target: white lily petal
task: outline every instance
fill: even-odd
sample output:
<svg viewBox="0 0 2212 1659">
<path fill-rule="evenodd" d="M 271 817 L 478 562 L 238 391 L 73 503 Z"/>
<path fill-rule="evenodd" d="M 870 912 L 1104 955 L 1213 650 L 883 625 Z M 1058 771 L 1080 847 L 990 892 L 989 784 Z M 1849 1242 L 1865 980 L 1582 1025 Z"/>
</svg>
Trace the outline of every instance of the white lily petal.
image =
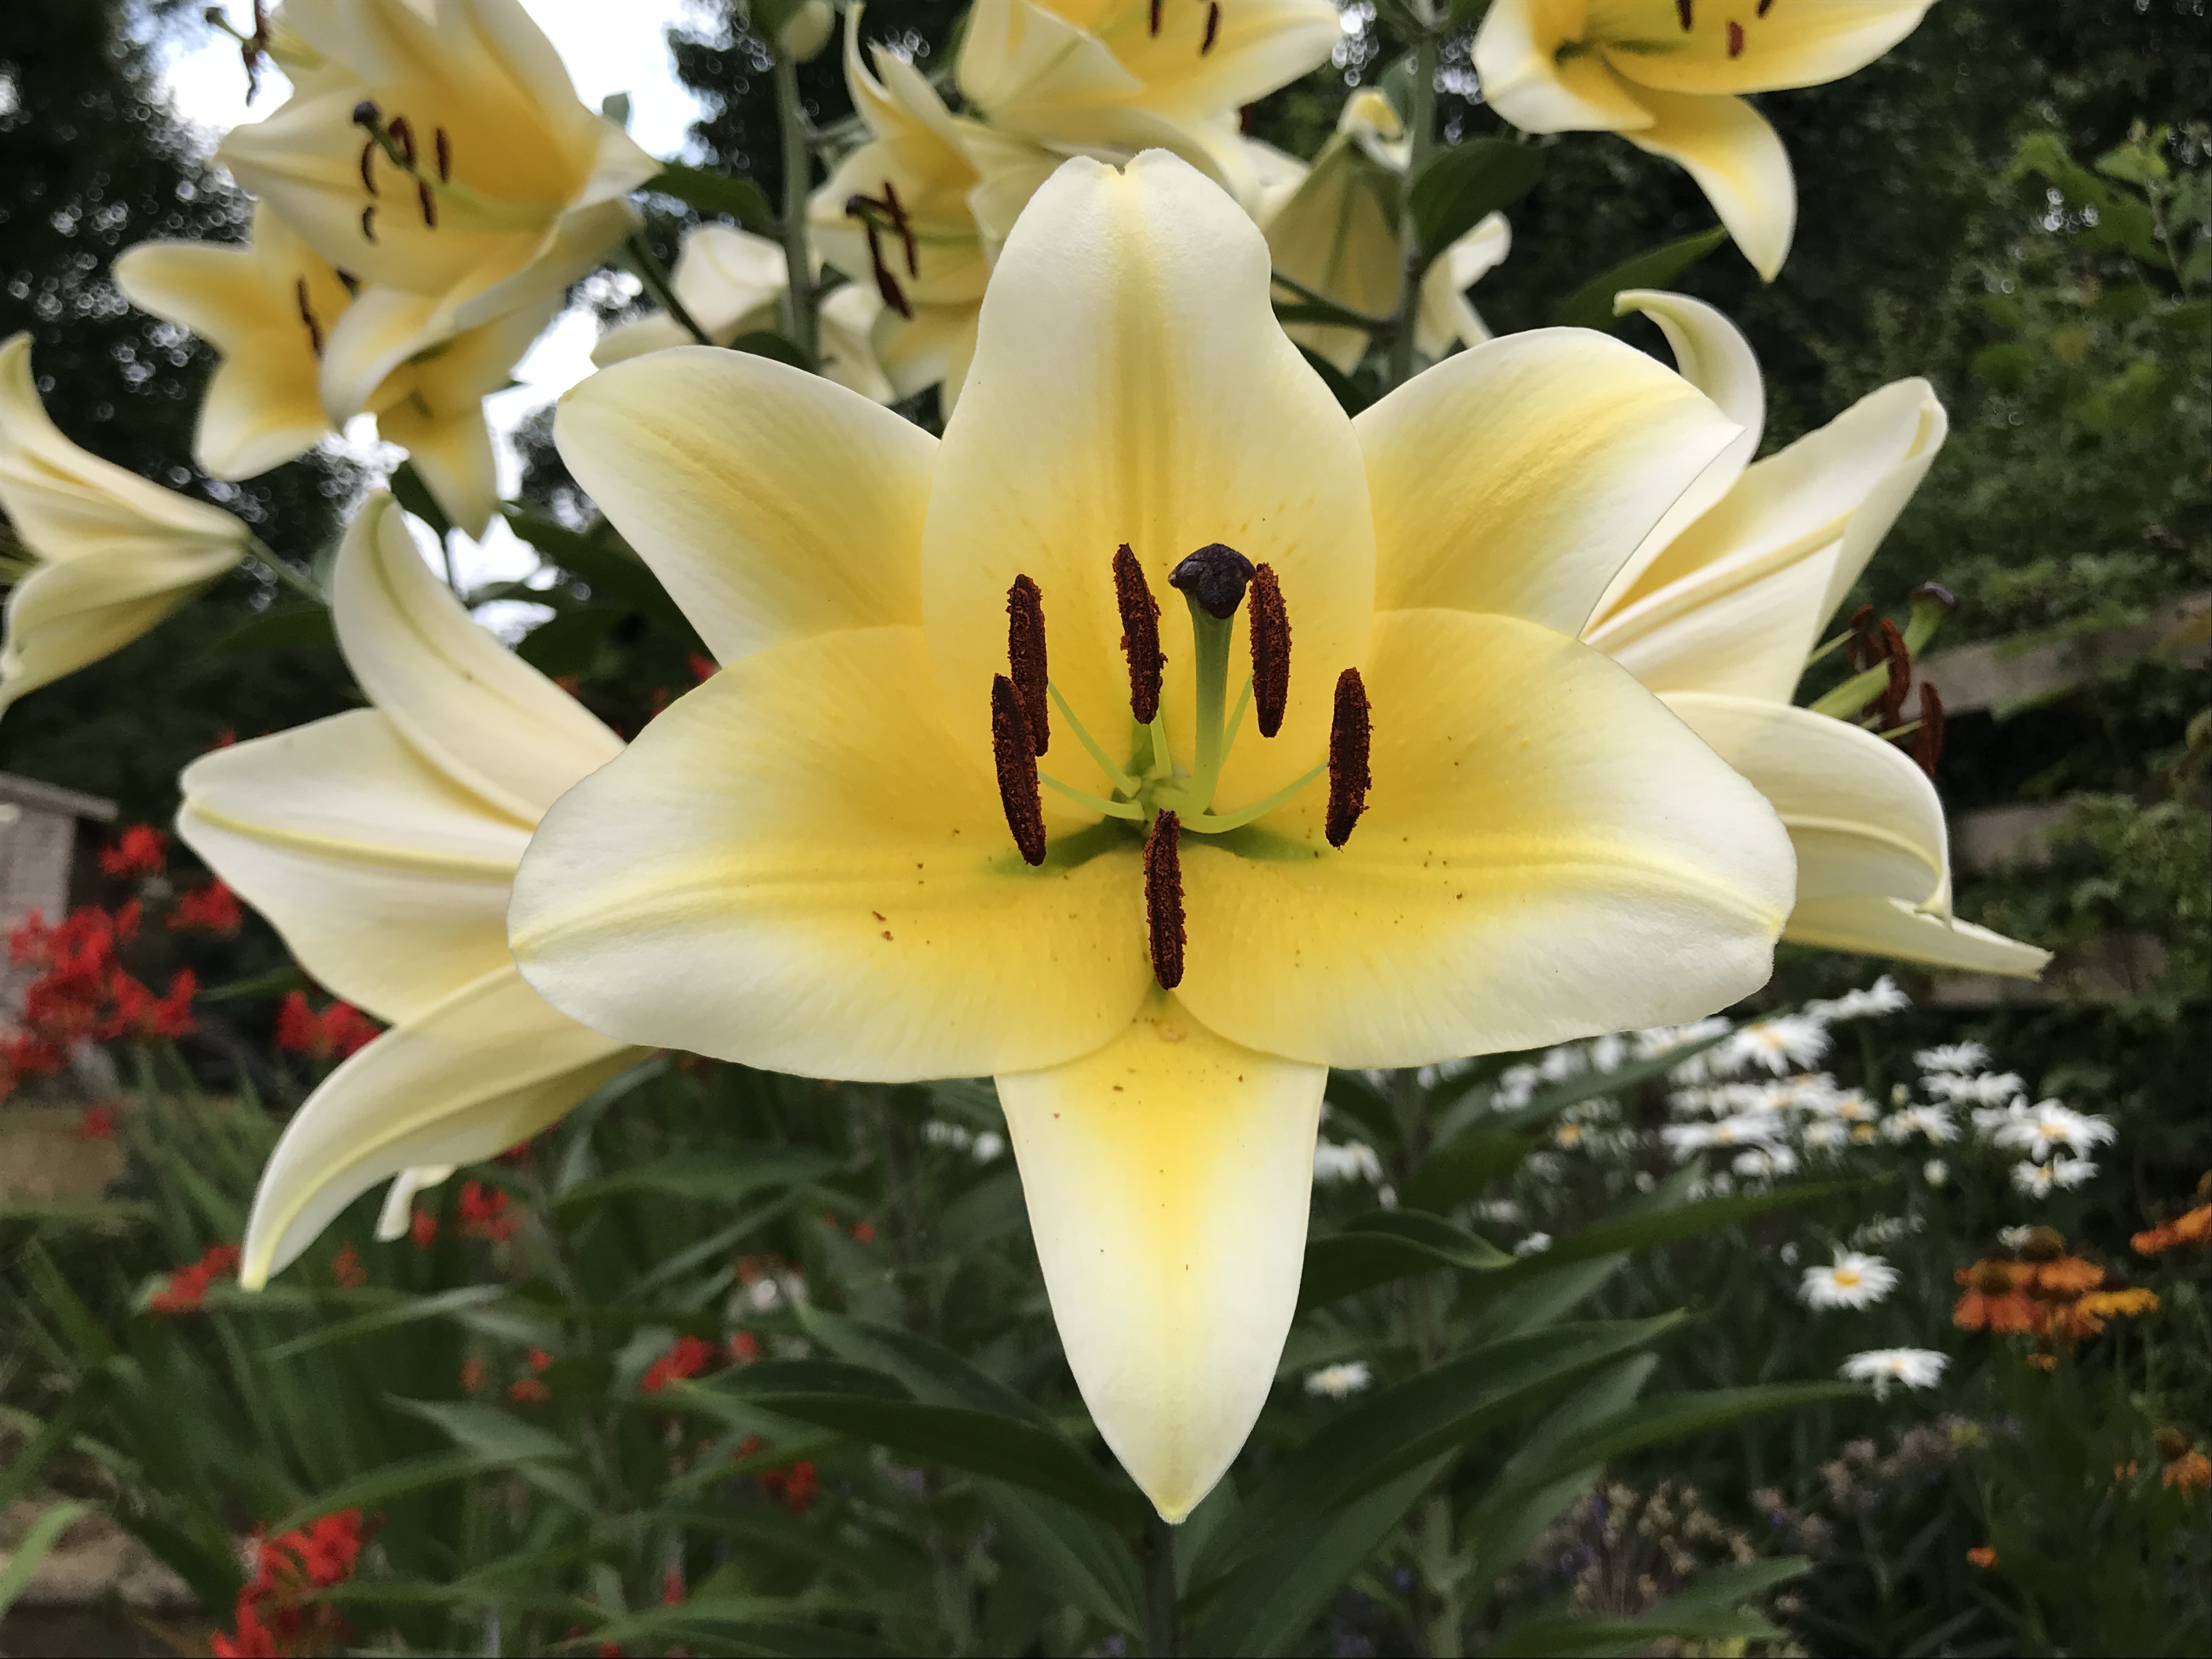
<svg viewBox="0 0 2212 1659">
<path fill-rule="evenodd" d="M 1794 176 L 1780 139 L 1763 117 L 1741 98 L 1665 92 L 1638 86 L 1634 98 L 1651 116 L 1649 125 L 1623 134 L 1640 148 L 1680 162 L 1695 179 L 1740 249 L 1765 281 L 1778 276 L 1793 239 L 1796 210 Z"/>
<path fill-rule="evenodd" d="M 1793 941 L 1836 950 L 1917 962 L 1941 968 L 2021 978 L 2038 978 L 2051 960 L 2051 953 L 1962 920 L 1923 912 L 1900 897 L 1838 896 L 1801 903 L 1784 935 Z"/>
<path fill-rule="evenodd" d="M 639 1052 L 594 1033 L 550 1009 L 508 966 L 465 985 L 434 1007 L 368 1043 L 336 1069 L 292 1117 L 264 1169 L 250 1215 L 239 1275 L 242 1286 L 256 1290 L 289 1263 L 352 1200 L 383 1181 L 422 1166 L 479 1162 L 538 1132 L 635 1060 Z"/>
<path fill-rule="evenodd" d="M 449 590 L 431 574 L 406 529 L 404 517 L 388 496 L 379 495 L 364 505 L 342 546 L 333 574 L 333 612 L 341 645 L 362 689 L 413 745 L 453 780 L 526 824 L 533 822 L 567 789 L 621 751 L 622 743 L 577 702 L 472 622 Z"/>
<path fill-rule="evenodd" d="M 411 1228 L 413 1200 L 422 1191 L 442 1183 L 451 1176 L 456 1166 L 448 1164 L 407 1169 L 393 1178 L 380 1211 L 374 1235 L 380 1242 L 392 1243 L 408 1236 Z"/>
<path fill-rule="evenodd" d="M 1069 1364 L 1102 1437 L 1167 1520 L 1181 1521 L 1222 1476 L 1267 1400 L 1297 1302 L 1310 1198 L 1313 1154 L 1326 1070 L 1242 1049 L 1210 1031 L 1170 995 L 1156 993 L 1125 1033 L 1091 1054 L 1048 1071 L 1000 1076 L 997 1080 L 1047 1287 Z"/>
</svg>

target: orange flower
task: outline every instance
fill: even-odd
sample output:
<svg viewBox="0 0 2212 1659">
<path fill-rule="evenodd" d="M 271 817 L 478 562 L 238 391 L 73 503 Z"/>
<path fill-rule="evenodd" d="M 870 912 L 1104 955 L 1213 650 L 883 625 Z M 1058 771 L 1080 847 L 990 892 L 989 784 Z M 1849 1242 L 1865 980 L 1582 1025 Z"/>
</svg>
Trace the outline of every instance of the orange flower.
<svg viewBox="0 0 2212 1659">
<path fill-rule="evenodd" d="M 2180 1245 L 2205 1245 L 2212 1243 L 2212 1203 L 2197 1206 L 2172 1222 L 2135 1235 L 2130 1242 L 2136 1253 L 2151 1256 Z"/>
<path fill-rule="evenodd" d="M 2156 1310 L 2160 1304 L 2158 1297 L 2148 1289 L 2133 1287 L 2119 1290 L 2096 1291 L 2083 1297 L 2077 1305 L 2085 1311 L 2101 1317 L 2136 1316 Z"/>
<path fill-rule="evenodd" d="M 2035 1289 L 2046 1296 L 2075 1297 L 2095 1289 L 2106 1277 L 2104 1270 L 2077 1256 L 2065 1256 L 2038 1265 L 2033 1270 Z"/>
<path fill-rule="evenodd" d="M 2179 1458 L 2167 1462 L 2162 1475 L 2162 1484 L 2185 1493 L 2212 1487 L 2212 1460 L 2204 1454 L 2192 1449 Z"/>
<path fill-rule="evenodd" d="M 1985 1545 L 1970 1549 L 1967 1553 L 1967 1559 L 1976 1567 L 1985 1570 L 1992 1568 L 1997 1564 L 1997 1555 L 1993 1547 Z"/>
<path fill-rule="evenodd" d="M 2001 1334 L 2029 1331 L 2039 1327 L 2038 1311 L 2022 1291 L 2036 1271 L 2034 1267 L 1991 1257 L 1958 1271 L 1955 1278 L 1968 1289 L 1954 1306 L 1954 1322 L 1959 1328 Z"/>
<path fill-rule="evenodd" d="M 2055 1370 L 2057 1361 L 2054 1355 L 2046 1352 L 2038 1352 L 2028 1356 L 2028 1363 L 2035 1368 L 2048 1372 Z"/>
</svg>

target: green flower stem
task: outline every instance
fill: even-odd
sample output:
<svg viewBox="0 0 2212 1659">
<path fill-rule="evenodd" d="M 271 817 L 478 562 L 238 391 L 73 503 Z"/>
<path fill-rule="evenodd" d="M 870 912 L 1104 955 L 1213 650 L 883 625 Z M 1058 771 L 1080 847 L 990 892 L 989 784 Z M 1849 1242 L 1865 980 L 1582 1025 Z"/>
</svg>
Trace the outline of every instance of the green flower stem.
<svg viewBox="0 0 2212 1659">
<path fill-rule="evenodd" d="M 716 343 L 690 313 L 674 292 L 672 280 L 655 258 L 642 231 L 631 234 L 626 246 L 640 276 L 653 301 L 700 344 L 711 346 Z"/>
<path fill-rule="evenodd" d="M 1055 684 L 1048 680 L 1048 694 L 1069 728 L 1120 793 L 1133 799 L 1139 792 L 1139 783 L 1114 762 L 1079 720 Z"/>
<path fill-rule="evenodd" d="M 1146 1516 L 1146 1531 L 1139 1551 L 1141 1563 L 1145 1650 L 1151 1659 L 1172 1659 L 1180 1653 L 1180 1620 L 1175 1564 L 1173 1528 L 1154 1511 Z"/>
<path fill-rule="evenodd" d="M 1440 33 L 1435 22 L 1426 15 L 1429 7 L 1421 4 L 1423 27 L 1415 38 L 1408 125 L 1411 144 L 1401 218 L 1401 233 L 1403 264 L 1395 320 L 1389 343 L 1388 383 L 1394 387 L 1412 377 L 1417 321 L 1424 274 L 1420 234 L 1411 205 L 1413 182 L 1419 177 L 1434 151 L 1435 81 L 1438 65 Z"/>
<path fill-rule="evenodd" d="M 314 603 L 327 606 L 330 603 L 329 598 L 312 579 L 301 574 L 276 555 L 258 538 L 249 536 L 246 546 L 246 556 L 263 568 L 282 585 Z"/>
<path fill-rule="evenodd" d="M 1413 1525 L 1413 1563 L 1417 1577 L 1413 1604 L 1416 1620 L 1423 1633 L 1422 1651 L 1432 1659 L 1456 1659 L 1462 1651 L 1462 1609 L 1456 1592 L 1461 1576 L 1455 1561 L 1453 1516 L 1449 1489 L 1442 1485 L 1425 1495 L 1415 1509 Z M 1434 1369 L 1449 1357 L 1452 1345 L 1445 1323 L 1451 1281 L 1443 1274 L 1425 1274 L 1407 1280 L 1401 1298 L 1406 1337 L 1422 1370 Z M 1389 1094 L 1399 1139 L 1392 1174 L 1401 1186 L 1426 1155 L 1433 1136 L 1429 1100 L 1416 1069 L 1406 1067 L 1392 1073 Z"/>
<path fill-rule="evenodd" d="M 811 363 L 817 354 L 817 336 L 812 267 L 807 234 L 806 211 L 811 188 L 811 149 L 793 61 L 780 53 L 775 58 L 774 74 L 783 156 L 783 208 L 781 229 L 787 264 L 786 318 L 791 338 Z"/>
<path fill-rule="evenodd" d="M 1085 807 L 1109 816 L 1137 821 L 1143 821 L 1147 815 L 1142 807 L 1133 802 L 1112 801 L 1066 784 L 1048 775 L 1039 773 L 1039 781 L 1056 793 Z"/>
</svg>

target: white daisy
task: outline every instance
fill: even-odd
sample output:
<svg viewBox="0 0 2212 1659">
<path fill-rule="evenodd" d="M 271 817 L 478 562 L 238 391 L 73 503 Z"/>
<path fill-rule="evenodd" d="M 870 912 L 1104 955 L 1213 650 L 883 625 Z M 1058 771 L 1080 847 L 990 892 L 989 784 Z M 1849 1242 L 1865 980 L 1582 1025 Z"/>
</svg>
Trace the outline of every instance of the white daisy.
<svg viewBox="0 0 2212 1659">
<path fill-rule="evenodd" d="M 1533 1097 L 1540 1076 L 1536 1067 L 1523 1063 L 1509 1067 L 1502 1073 L 1492 1092 L 1492 1103 L 1493 1109 L 1502 1110 L 1516 1109 L 1528 1103 Z"/>
<path fill-rule="evenodd" d="M 1899 1145 L 1917 1134 L 1937 1145 L 1957 1140 L 1960 1133 L 1948 1110 L 1941 1106 L 1906 1107 L 1881 1121 L 1880 1127 L 1884 1137 Z"/>
<path fill-rule="evenodd" d="M 1924 1072 L 1958 1074 L 1972 1073 L 1986 1066 L 1990 1057 L 1988 1049 L 1982 1043 L 1969 1042 L 1964 1043 L 1938 1046 L 1917 1052 L 1913 1056 L 1914 1063 Z"/>
<path fill-rule="evenodd" d="M 1871 1123 L 1880 1116 L 1879 1109 L 1858 1090 L 1838 1090 L 1813 1109 L 1822 1116 L 1848 1123 Z"/>
<path fill-rule="evenodd" d="M 1937 1352 L 1911 1348 L 1892 1348 L 1867 1351 L 1847 1357 L 1838 1374 L 1846 1381 L 1873 1382 L 1876 1400 L 1885 1399 L 1893 1385 L 1919 1390 L 1936 1385 L 1948 1364 L 1948 1356 Z"/>
<path fill-rule="evenodd" d="M 1714 1147 L 1734 1147 L 1769 1145 L 1779 1142 L 1784 1134 L 1781 1120 L 1774 1114 L 1746 1114 L 1712 1123 L 1690 1123 L 1663 1126 L 1660 1131 L 1661 1138 L 1679 1163 L 1698 1152 Z"/>
<path fill-rule="evenodd" d="M 1607 1073 L 1618 1068 L 1628 1055 L 1629 1045 L 1626 1038 L 1618 1034 L 1608 1034 L 1596 1039 L 1589 1044 L 1588 1053 L 1589 1065 L 1594 1071 Z"/>
<path fill-rule="evenodd" d="M 1808 1267 L 1803 1272 L 1800 1294 L 1809 1307 L 1820 1310 L 1839 1308 L 1863 1309 L 1883 1301 L 1899 1281 L 1899 1273 L 1882 1258 L 1850 1250 L 1838 1251 L 1831 1266 Z"/>
<path fill-rule="evenodd" d="M 1911 1000 L 1885 974 L 1873 986 L 1852 990 L 1836 999 L 1811 1000 L 1804 1006 L 1803 1013 L 1811 1018 L 1835 1022 L 1884 1015 L 1910 1008 Z"/>
<path fill-rule="evenodd" d="M 1364 1361 L 1348 1361 L 1328 1365 L 1309 1374 L 1304 1380 L 1304 1388 L 1310 1395 L 1341 1400 L 1369 1388 L 1372 1380 L 1370 1366 Z"/>
<path fill-rule="evenodd" d="M 2026 1093 L 2024 1080 L 2016 1073 L 1984 1073 L 1969 1076 L 1950 1073 L 1937 1073 L 1923 1078 L 1922 1087 L 1927 1093 L 1954 1104 L 2001 1107 Z"/>
<path fill-rule="evenodd" d="M 2024 1248 L 2034 1232 L 2034 1229 L 2028 1225 L 2015 1225 L 2001 1228 L 1997 1234 L 1999 1243 L 2007 1249 L 2016 1252 Z"/>
<path fill-rule="evenodd" d="M 1731 1167 L 1736 1174 L 1749 1179 L 1770 1179 L 1794 1172 L 1798 1168 L 1798 1159 L 1786 1146 L 1750 1149 L 1733 1159 Z"/>
<path fill-rule="evenodd" d="M 1949 1178 L 1949 1167 L 1947 1162 L 1940 1158 L 1933 1158 L 1927 1161 L 1923 1167 L 1923 1178 L 1930 1187 L 1941 1187 L 1947 1183 Z"/>
<path fill-rule="evenodd" d="M 963 1126 L 939 1120 L 932 1120 L 925 1122 L 922 1127 L 922 1139 L 927 1145 L 947 1146 L 956 1150 L 968 1150 L 974 1140 L 971 1133 Z"/>
<path fill-rule="evenodd" d="M 2085 1156 L 2096 1146 L 2112 1140 L 2115 1132 L 2110 1121 L 2101 1116 L 2075 1112 L 2055 1099 L 2046 1099 L 1996 1127 L 1991 1137 L 1996 1145 L 2023 1150 L 2028 1158 L 2040 1161 L 2061 1146 L 2079 1156 Z"/>
<path fill-rule="evenodd" d="M 1553 1242 L 1552 1236 L 1546 1232 L 1537 1231 L 1528 1235 L 1514 1246 L 1514 1254 L 1517 1256 L 1527 1257 L 1549 1250 Z"/>
<path fill-rule="evenodd" d="M 994 1161 L 1005 1152 L 1006 1145 L 1005 1139 L 996 1132 L 986 1130 L 976 1134 L 969 1149 L 971 1156 L 977 1164 L 988 1164 Z"/>
<path fill-rule="evenodd" d="M 1719 1046 L 1724 1069 L 1739 1070 L 1755 1066 L 1777 1075 L 1810 1065 L 1826 1054 L 1831 1042 L 1823 1022 L 1802 1014 L 1785 1014 L 1746 1026 Z"/>
<path fill-rule="evenodd" d="M 1382 1174 L 1377 1156 L 1370 1146 L 1360 1142 L 1334 1143 L 1322 1139 L 1316 1142 L 1314 1153 L 1314 1180 L 1318 1183 L 1340 1183 L 1359 1181 L 1372 1184 L 1380 1182 Z"/>
<path fill-rule="evenodd" d="M 1711 1017 L 1689 1024 L 1655 1027 L 1628 1034 L 1627 1040 L 1634 1054 L 1640 1060 L 1655 1059 L 1686 1043 L 1712 1036 L 1728 1029 L 1728 1021 L 1718 1017 Z"/>
<path fill-rule="evenodd" d="M 1511 1199 L 1491 1199 L 1477 1201 L 1476 1209 L 1477 1218 L 1492 1225 L 1510 1227 L 1518 1225 L 1523 1218 L 1522 1206 Z"/>
<path fill-rule="evenodd" d="M 2027 1195 L 2039 1199 L 2048 1197 L 2054 1188 L 2069 1189 L 2081 1185 L 2095 1176 L 2099 1166 L 2092 1161 L 2060 1156 L 2045 1164 L 2022 1162 L 2014 1165 L 2010 1175 L 2014 1186 Z"/>
<path fill-rule="evenodd" d="M 1546 1082 L 1560 1083 L 1588 1071 L 1588 1060 L 1579 1045 L 1567 1045 L 1548 1050 L 1536 1066 L 1540 1078 Z"/>
<path fill-rule="evenodd" d="M 1801 1133 L 1801 1143 L 1808 1150 L 1827 1152 L 1839 1149 L 1850 1144 L 1851 1133 L 1850 1125 L 1843 1120 L 1831 1117 L 1814 1121 L 1806 1125 Z"/>
</svg>

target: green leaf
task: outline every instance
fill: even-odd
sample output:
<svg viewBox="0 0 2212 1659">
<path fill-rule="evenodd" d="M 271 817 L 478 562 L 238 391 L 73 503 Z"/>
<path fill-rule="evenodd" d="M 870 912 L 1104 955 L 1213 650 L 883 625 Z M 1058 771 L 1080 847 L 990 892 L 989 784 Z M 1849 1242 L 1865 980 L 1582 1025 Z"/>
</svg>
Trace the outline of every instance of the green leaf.
<svg viewBox="0 0 2212 1659">
<path fill-rule="evenodd" d="M 668 163 L 659 173 L 646 182 L 642 188 L 673 197 L 702 214 L 728 216 L 754 233 L 772 237 L 778 234 L 775 219 L 764 192 L 753 181 L 685 163 Z"/>
<path fill-rule="evenodd" d="M 1509 1178 L 1539 1142 L 1533 1138 L 1477 1128 L 1436 1149 L 1422 1162 L 1400 1194 L 1404 1203 L 1416 1209 L 1445 1214 L 1493 1183 Z"/>
<path fill-rule="evenodd" d="M 1578 289 L 1556 308 L 1551 319 L 1555 325 L 1618 331 L 1623 319 L 1614 311 L 1615 298 L 1623 290 L 1664 288 L 1728 240 L 1725 228 L 1715 227 L 1643 252 L 1598 275 Z"/>
<path fill-rule="evenodd" d="M 0 1468 L 0 1511 L 23 1495 L 48 1462 L 70 1440 L 77 1427 L 95 1404 L 103 1384 L 97 1374 L 79 1382 L 32 1435 L 29 1442 L 4 1468 Z"/>
<path fill-rule="evenodd" d="M 1453 1459 L 1449 1452 L 1404 1473 L 1341 1509 L 1304 1522 L 1279 1545 L 1247 1561 L 1222 1583 L 1188 1648 L 1191 1653 L 1266 1656 L 1288 1652 L 1347 1578 L 1370 1557 Z"/>
<path fill-rule="evenodd" d="M 710 1387 L 758 1408 L 885 1447 L 901 1456 L 934 1462 L 1038 1492 L 1118 1526 L 1141 1519 L 1146 1505 L 1133 1488 L 1115 1485 L 1085 1454 L 1049 1427 L 991 1412 L 926 1404 L 858 1387 L 833 1392 L 779 1392 L 775 1377 L 759 1386 L 764 1364 L 724 1373 Z M 895 1390 L 897 1384 L 886 1376 L 882 1382 Z"/>
<path fill-rule="evenodd" d="M 1583 1466 L 1604 1463 L 1647 1446 L 1698 1434 L 1753 1415 L 1866 1395 L 1864 1387 L 1834 1381 L 1762 1385 L 1656 1396 L 1564 1441 L 1537 1468 L 1530 1484 L 1563 1476 Z"/>
<path fill-rule="evenodd" d="M 437 1427 L 460 1448 L 513 1463 L 535 1460 L 562 1462 L 577 1456 L 576 1449 L 556 1435 L 489 1405 L 469 1401 L 434 1401 L 392 1398 L 392 1406 Z"/>
<path fill-rule="evenodd" d="M 933 1341 L 902 1328 L 835 1314 L 809 1304 L 800 1304 L 795 1311 L 807 1334 L 848 1363 L 870 1367 L 894 1376 L 923 1403 L 992 1412 L 1049 1428 L 1051 1420 L 1030 1400 Z"/>
<path fill-rule="evenodd" d="M 809 373 L 813 372 L 815 366 L 796 343 L 781 335 L 770 331 L 757 330 L 742 334 L 732 341 L 728 349 L 769 358 Z"/>
<path fill-rule="evenodd" d="M 585 674 L 592 669 L 609 634 L 626 613 L 623 606 L 589 603 L 564 610 L 531 630 L 516 647 L 516 654 L 548 678 Z"/>
<path fill-rule="evenodd" d="M 1491 1273 L 1514 1266 L 1516 1258 L 1442 1217 L 1414 1209 L 1376 1212 L 1349 1221 L 1339 1233 L 1312 1241 L 1308 1247 L 1298 1300 L 1301 1310 L 1318 1306 L 1400 1278 L 1446 1267 Z"/>
<path fill-rule="evenodd" d="M 238 654 L 275 650 L 337 650 L 337 643 L 329 607 L 315 605 L 273 605 L 251 617 L 207 647 L 209 654 Z"/>
<path fill-rule="evenodd" d="M 505 1293 L 505 1287 L 497 1284 L 462 1286 L 427 1297 L 416 1297 L 396 1292 L 393 1304 L 301 1335 L 262 1349 L 260 1356 L 264 1361 L 289 1358 L 333 1344 L 386 1331 L 420 1321 L 459 1316 L 498 1301 Z"/>
<path fill-rule="evenodd" d="M 1419 238 L 1424 268 L 1491 213 L 1512 204 L 1528 193 L 1543 173 L 1545 155 L 1540 149 L 1503 138 L 1472 139 L 1437 153 L 1412 183 L 1408 200 Z"/>
<path fill-rule="evenodd" d="M 1618 1647 L 1638 1650 L 1662 1638 L 1674 1637 L 1714 1643 L 1772 1640 L 1784 1633 L 1762 1616 L 1736 1610 L 1743 1601 L 1809 1571 L 1811 1563 L 1803 1557 L 1789 1557 L 1712 1570 L 1692 1577 L 1672 1596 L 1644 1613 L 1626 1617 L 1591 1619 L 1557 1613 L 1540 1614 L 1515 1623 L 1499 1634 L 1488 1651 L 1513 1659 L 1547 1659 Z"/>
<path fill-rule="evenodd" d="M 559 1649 L 595 1648 L 609 1644 L 658 1650 L 671 1645 L 704 1647 L 804 1659 L 851 1655 L 867 1659 L 899 1651 L 853 1632 L 799 1624 L 791 1616 L 809 1611 L 803 1602 L 788 1599 L 723 1595 L 703 1595 L 670 1607 L 654 1607 L 620 1616 L 557 1644 Z"/>
<path fill-rule="evenodd" d="M 201 991 L 200 1000 L 216 1002 L 266 998 L 281 995 L 293 989 L 304 988 L 308 982 L 296 964 L 288 963 L 283 967 Z"/>
<path fill-rule="evenodd" d="M 403 462 L 392 475 L 388 486 L 392 495 L 406 512 L 427 524 L 442 542 L 453 527 L 411 461 Z"/>
<path fill-rule="evenodd" d="M 302 1502 L 269 1529 L 280 1533 L 304 1526 L 321 1516 L 352 1507 L 370 1510 L 413 1493 L 511 1466 L 510 1460 L 467 1449 L 424 1455 L 389 1462 L 331 1487 Z"/>
<path fill-rule="evenodd" d="M 1348 1503 L 1516 1416 L 1571 1378 L 1650 1342 L 1680 1322 L 1681 1316 L 1670 1314 L 1647 1320 L 1563 1325 L 1473 1349 L 1429 1371 L 1375 1394 L 1325 1423 L 1304 1445 L 1279 1462 L 1208 1549 L 1204 1565 L 1216 1575 L 1280 1542 L 1290 1529 Z"/>
<path fill-rule="evenodd" d="M 1322 381 L 1347 415 L 1357 416 L 1368 407 L 1370 401 L 1352 380 L 1307 347 L 1300 345 L 1298 349 L 1309 366 Z"/>
<path fill-rule="evenodd" d="M 43 1511 L 15 1547 L 4 1567 L 0 1567 L 0 1618 L 5 1615 L 67 1527 L 91 1506 L 74 1500 L 58 1502 Z"/>
<path fill-rule="evenodd" d="M 1137 1562 L 1117 1533 L 1097 1517 L 1036 1492 L 1024 1492 L 1000 1481 L 983 1480 L 977 1485 L 981 1505 L 1011 1554 L 1055 1598 L 1134 1635 L 1141 1631 L 1141 1574 Z"/>
<path fill-rule="evenodd" d="M 556 1198 L 555 1209 L 563 1215 L 617 1196 L 646 1194 L 727 1204 L 763 1188 L 811 1182 L 840 1166 L 838 1160 L 826 1154 L 803 1150 L 763 1146 L 737 1160 L 678 1153 L 602 1177 L 580 1182 Z"/>
</svg>

